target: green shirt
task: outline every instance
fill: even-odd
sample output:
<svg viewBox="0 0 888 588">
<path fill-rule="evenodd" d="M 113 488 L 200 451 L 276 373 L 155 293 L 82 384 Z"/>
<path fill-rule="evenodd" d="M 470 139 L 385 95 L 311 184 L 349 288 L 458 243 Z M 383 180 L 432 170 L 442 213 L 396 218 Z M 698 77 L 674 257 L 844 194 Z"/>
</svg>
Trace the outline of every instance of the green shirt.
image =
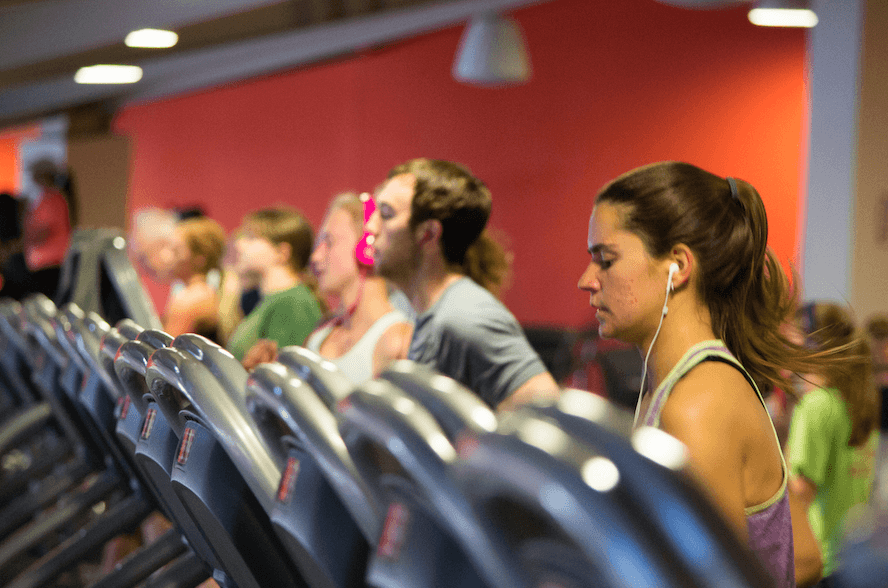
<svg viewBox="0 0 888 588">
<path fill-rule="evenodd" d="M 269 339 L 275 341 L 281 347 L 292 345 L 302 345 L 307 337 L 314 329 L 321 317 L 321 309 L 319 303 L 308 287 L 301 283 L 291 288 L 266 295 L 259 304 L 238 326 L 229 339 L 227 348 L 238 360 L 242 360 L 247 351 L 260 339 Z"/>
<path fill-rule="evenodd" d="M 817 493 L 807 513 L 811 528 L 821 547 L 824 563 L 824 576 L 831 574 L 838 566 L 837 556 L 841 545 L 844 519 L 853 506 L 868 502 L 875 474 L 875 462 L 879 433 L 875 430 L 865 444 L 858 447 L 848 447 L 852 424 L 844 401 L 836 389 L 815 389 L 804 396 L 793 413 L 788 444 L 789 467 L 793 474 L 802 475 L 817 486 Z"/>
</svg>

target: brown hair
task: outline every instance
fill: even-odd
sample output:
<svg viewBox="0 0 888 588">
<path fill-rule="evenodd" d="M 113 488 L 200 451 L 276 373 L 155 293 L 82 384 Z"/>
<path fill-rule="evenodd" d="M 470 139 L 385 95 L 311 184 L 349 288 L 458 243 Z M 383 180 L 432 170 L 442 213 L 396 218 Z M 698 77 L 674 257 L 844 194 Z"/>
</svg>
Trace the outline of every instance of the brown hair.
<svg viewBox="0 0 888 588">
<path fill-rule="evenodd" d="M 343 210 L 347 212 L 351 218 L 354 229 L 359 238 L 364 232 L 364 204 L 356 193 L 352 192 L 346 192 L 335 195 L 326 212 L 325 219 L 330 216 L 330 214 L 336 210 Z"/>
<path fill-rule="evenodd" d="M 258 235 L 268 240 L 275 245 L 279 245 L 283 243 L 289 244 L 291 249 L 290 266 L 297 274 L 301 274 L 306 269 L 314 243 L 314 233 L 312 227 L 300 212 L 290 207 L 280 206 L 272 208 L 262 209 L 249 214 L 244 219 L 244 225 Z"/>
<path fill-rule="evenodd" d="M 224 230 L 216 221 L 203 217 L 189 219 L 179 222 L 176 227 L 180 232 L 192 255 L 203 257 L 203 262 L 193 269 L 199 274 L 205 275 L 211 270 L 221 268 L 221 260 L 224 252 L 226 237 Z"/>
<path fill-rule="evenodd" d="M 826 365 L 822 371 L 826 386 L 837 390 L 845 401 L 852 425 L 848 446 L 860 446 L 868 440 L 871 432 L 878 426 L 880 415 L 880 398 L 873 379 L 870 347 L 862 333 L 856 330 L 851 314 L 846 308 L 832 302 L 812 302 L 801 307 L 795 315 L 810 344 L 818 349 L 839 349 L 848 359 L 842 364 L 834 363 Z"/>
<path fill-rule="evenodd" d="M 867 332 L 870 337 L 875 340 L 880 340 L 888 338 L 888 318 L 882 315 L 878 315 L 870 318 L 870 319 L 867 323 Z"/>
<path fill-rule="evenodd" d="M 426 220 L 433 219 L 438 220 L 442 226 L 441 244 L 443 256 L 448 263 L 458 267 L 479 285 L 498 295 L 510 268 L 510 258 L 501 245 L 485 230 L 492 208 L 491 194 L 487 186 L 464 166 L 449 161 L 417 158 L 397 166 L 390 171 L 388 178 L 410 173 L 416 180 L 411 205 L 410 227 L 414 228 Z"/>
<path fill-rule="evenodd" d="M 733 189 L 728 180 L 686 163 L 662 162 L 635 169 L 619 177 L 603 188 L 595 201 L 621 205 L 623 227 L 640 237 L 652 258 L 664 258 L 676 244 L 684 244 L 692 250 L 700 269 L 694 286 L 710 313 L 714 332 L 740 361 L 756 381 L 762 384 L 770 383 L 790 393 L 795 392 L 792 382 L 782 374 L 782 370 L 804 374 L 821 372 L 825 364 L 847 362 L 841 350 L 826 349 L 813 351 L 788 339 L 780 327 L 791 320 L 797 306 L 797 294 L 772 251 L 767 247 L 768 227 L 764 205 L 759 194 L 749 183 L 736 178 Z"/>
</svg>

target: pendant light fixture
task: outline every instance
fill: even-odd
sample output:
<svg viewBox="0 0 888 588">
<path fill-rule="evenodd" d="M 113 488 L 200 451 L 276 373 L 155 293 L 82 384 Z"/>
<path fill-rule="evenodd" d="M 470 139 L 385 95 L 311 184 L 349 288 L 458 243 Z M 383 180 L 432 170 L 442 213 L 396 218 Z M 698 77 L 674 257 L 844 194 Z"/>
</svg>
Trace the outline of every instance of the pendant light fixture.
<svg viewBox="0 0 888 588">
<path fill-rule="evenodd" d="M 455 79 L 466 84 L 491 87 L 515 85 L 526 83 L 531 78 L 531 67 L 523 35 L 519 25 L 514 19 L 495 12 L 487 12 L 474 17 L 468 24 L 462 36 L 452 70 L 452 74 Z"/>
</svg>

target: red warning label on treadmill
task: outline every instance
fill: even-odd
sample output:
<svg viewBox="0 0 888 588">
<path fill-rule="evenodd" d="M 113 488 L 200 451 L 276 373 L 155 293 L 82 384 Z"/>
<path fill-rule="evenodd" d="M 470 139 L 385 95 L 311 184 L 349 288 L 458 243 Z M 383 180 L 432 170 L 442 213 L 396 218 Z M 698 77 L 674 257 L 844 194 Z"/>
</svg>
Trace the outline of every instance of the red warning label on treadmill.
<svg viewBox="0 0 888 588">
<path fill-rule="evenodd" d="M 116 408 L 116 418 L 119 420 L 125 420 L 127 416 L 130 405 L 130 396 L 124 396 L 117 399 Z"/>
<path fill-rule="evenodd" d="M 470 457 L 478 447 L 478 440 L 473 434 L 463 433 L 458 436 L 456 446 L 457 452 L 460 457 L 466 459 Z"/>
<path fill-rule="evenodd" d="M 287 464 L 280 481 L 277 496 L 278 502 L 286 504 L 289 500 L 292 494 L 298 476 L 300 464 L 299 460 L 294 457 L 289 457 Z"/>
<path fill-rule="evenodd" d="M 339 401 L 336 406 L 337 412 L 341 414 L 346 412 L 352 408 L 352 402 L 349 396 L 346 396 Z"/>
<path fill-rule="evenodd" d="M 150 436 L 156 417 L 157 408 L 149 408 L 146 412 L 145 420 L 144 420 L 141 432 L 141 440 L 148 440 Z"/>
<path fill-rule="evenodd" d="M 180 443 L 176 461 L 179 466 L 184 466 L 187 462 L 193 442 L 195 434 L 195 430 L 192 428 L 186 428 Z"/>
<path fill-rule="evenodd" d="M 399 557 L 401 550 L 407 531 L 410 515 L 409 509 L 404 505 L 397 502 L 393 502 L 389 506 L 383 530 L 380 539 L 377 551 L 378 555 L 395 562 Z"/>
</svg>

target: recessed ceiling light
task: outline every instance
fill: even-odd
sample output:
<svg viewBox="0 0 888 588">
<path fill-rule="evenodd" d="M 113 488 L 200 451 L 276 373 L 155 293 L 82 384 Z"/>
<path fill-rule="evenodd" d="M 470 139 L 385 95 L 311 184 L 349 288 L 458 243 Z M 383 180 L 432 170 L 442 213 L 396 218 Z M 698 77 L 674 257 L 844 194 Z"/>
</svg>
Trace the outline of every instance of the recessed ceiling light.
<svg viewBox="0 0 888 588">
<path fill-rule="evenodd" d="M 142 78 L 142 70 L 139 66 L 119 65 L 102 64 L 98 65 L 90 66 L 80 68 L 76 73 L 74 77 L 75 82 L 82 84 L 121 84 L 134 83 L 138 81 Z"/>
<path fill-rule="evenodd" d="M 178 36 L 175 32 L 164 30 L 146 28 L 130 32 L 125 39 L 125 44 L 130 47 L 149 48 L 168 48 L 177 44 Z"/>
<path fill-rule="evenodd" d="M 815 12 L 809 9 L 762 8 L 754 8 L 748 12 L 749 21 L 754 24 L 760 26 L 783 27 L 797 27 L 810 28 L 818 25 L 818 18 Z"/>
</svg>

